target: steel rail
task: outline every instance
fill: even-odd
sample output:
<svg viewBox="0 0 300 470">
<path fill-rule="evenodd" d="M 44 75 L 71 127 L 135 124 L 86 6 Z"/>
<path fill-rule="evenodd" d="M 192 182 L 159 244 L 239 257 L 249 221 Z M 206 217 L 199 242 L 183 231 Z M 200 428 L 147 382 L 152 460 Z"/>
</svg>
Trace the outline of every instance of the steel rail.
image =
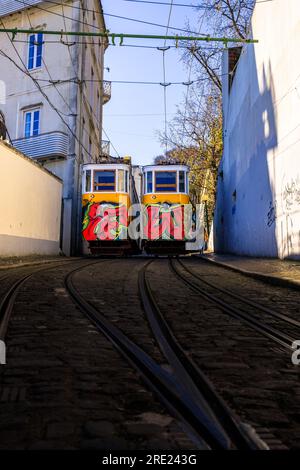
<svg viewBox="0 0 300 470">
<path fill-rule="evenodd" d="M 194 272 L 189 268 L 179 259 L 177 259 L 178 263 L 190 274 L 205 284 L 231 297 L 236 299 L 269 315 L 275 317 L 288 323 L 294 326 L 300 327 L 300 321 L 292 318 L 286 315 L 275 311 L 258 303 L 248 299 L 240 295 L 221 287 L 214 284 L 208 281 L 203 279 L 201 275 L 199 275 Z"/>
<path fill-rule="evenodd" d="M 266 447 L 262 441 L 252 433 L 251 437 L 246 428 L 231 411 L 216 391 L 212 384 L 194 362 L 187 355 L 175 337 L 164 317 L 153 295 L 148 281 L 146 277 L 146 271 L 151 262 L 150 262 L 139 272 L 139 290 L 143 306 L 154 335 L 168 361 L 172 366 L 179 382 L 190 392 L 194 395 L 200 406 L 203 406 L 210 419 L 210 431 L 213 432 L 217 422 L 217 429 L 220 427 L 230 443 L 230 448 L 243 449 L 261 449 Z"/>
<path fill-rule="evenodd" d="M 70 263 L 77 262 L 80 260 L 66 260 L 62 263 L 61 261 L 57 262 L 49 263 L 43 266 L 39 265 L 38 266 L 34 265 L 35 269 L 29 273 L 28 272 L 12 284 L 8 290 L 5 294 L 1 299 L 0 304 L 0 340 L 4 340 L 7 330 L 9 322 L 13 309 L 14 304 L 20 289 L 26 281 L 37 273 L 44 271 L 53 269 L 57 267 L 68 265 Z M 12 276 L 9 275 L 5 275 L 4 280 Z M 28 271 L 29 266 L 21 267 Z"/>
<path fill-rule="evenodd" d="M 80 309 L 103 334 L 139 373 L 148 385 L 159 397 L 171 413 L 183 422 L 188 432 L 201 448 L 214 449 L 232 449 L 232 442 L 228 437 L 220 432 L 220 427 L 218 423 L 212 423 L 206 412 L 195 400 L 191 392 L 178 379 L 174 374 L 167 371 L 143 350 L 131 340 L 118 328 L 107 319 L 103 314 L 84 298 L 74 285 L 73 281 L 74 275 L 85 267 L 79 267 L 68 273 L 65 279 L 65 285 L 69 293 Z"/>
<path fill-rule="evenodd" d="M 19 290 L 22 285 L 34 274 L 32 273 L 28 274 L 15 282 L 9 289 L 2 299 L 0 305 L 0 340 L 4 340 L 7 331 L 8 325 L 16 298 Z"/>
<path fill-rule="evenodd" d="M 293 350 L 292 345 L 295 339 L 288 335 L 256 319 L 251 315 L 235 307 L 213 295 L 207 292 L 196 283 L 192 281 L 182 274 L 175 266 L 173 260 L 169 259 L 169 265 L 172 272 L 187 285 L 201 296 L 211 301 L 217 305 L 220 306 L 222 311 L 240 320 L 252 327 L 254 329 L 283 347 Z"/>
</svg>

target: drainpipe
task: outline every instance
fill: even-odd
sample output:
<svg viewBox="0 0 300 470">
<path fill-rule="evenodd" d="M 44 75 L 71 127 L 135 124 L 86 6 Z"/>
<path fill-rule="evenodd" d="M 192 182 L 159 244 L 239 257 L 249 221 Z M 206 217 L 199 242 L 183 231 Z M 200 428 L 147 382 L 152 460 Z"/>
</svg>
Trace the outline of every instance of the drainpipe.
<svg viewBox="0 0 300 470">
<path fill-rule="evenodd" d="M 82 84 L 81 82 L 83 74 L 83 60 L 84 48 L 83 44 L 76 44 L 70 48 L 73 67 L 78 73 L 81 67 L 80 77 L 79 75 L 78 76 L 80 83 L 74 83 L 71 90 L 72 102 L 72 107 L 76 108 L 76 116 L 73 117 L 72 129 L 74 133 L 78 138 L 79 142 L 72 137 L 74 148 L 73 185 L 72 210 L 71 248 L 71 255 L 75 255 L 79 253 L 80 249 L 80 245 L 81 201 L 81 146 L 83 134 L 82 125 Z M 81 8 L 82 6 L 80 1 L 76 1 L 73 10 L 73 22 L 72 29 L 76 32 L 80 32 Z"/>
</svg>

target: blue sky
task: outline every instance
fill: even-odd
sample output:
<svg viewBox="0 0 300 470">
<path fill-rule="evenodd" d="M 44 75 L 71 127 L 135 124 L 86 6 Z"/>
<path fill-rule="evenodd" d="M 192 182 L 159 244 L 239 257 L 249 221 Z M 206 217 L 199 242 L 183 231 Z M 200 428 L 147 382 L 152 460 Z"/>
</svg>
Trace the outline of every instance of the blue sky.
<svg viewBox="0 0 300 470">
<path fill-rule="evenodd" d="M 120 155 L 131 155 L 135 164 L 151 164 L 154 157 L 164 152 L 156 132 L 164 130 L 164 110 L 163 87 L 159 85 L 119 84 L 112 83 L 112 99 L 104 108 L 104 128 L 114 146 Z M 110 71 L 105 71 L 105 79 L 110 80 L 148 81 L 163 82 L 162 52 L 155 49 L 148 49 L 128 47 L 111 46 L 106 50 L 105 67 L 109 67 Z M 166 5 L 143 4 L 121 0 L 102 0 L 103 9 L 105 13 L 129 17 L 151 22 L 167 25 L 170 7 Z M 141 34 L 157 34 L 164 35 L 166 31 L 162 28 L 105 16 L 106 24 L 110 32 Z M 187 81 L 189 72 L 180 59 L 182 50 L 173 48 L 166 51 L 166 82 L 174 82 Z M 187 20 L 198 30 L 197 21 L 197 14 L 193 8 L 173 6 L 170 25 L 179 28 L 185 28 Z M 181 85 L 172 85 L 167 88 L 167 111 L 169 120 L 173 118 L 176 111 L 176 106 L 184 101 L 187 88 Z M 163 40 L 158 42 L 142 39 L 131 40 L 125 39 L 124 44 L 163 46 Z M 187 0 L 181 1 L 175 0 L 175 3 L 197 3 Z M 114 149 L 110 152 L 115 155 Z M 102 139 L 106 140 L 105 134 Z"/>
</svg>

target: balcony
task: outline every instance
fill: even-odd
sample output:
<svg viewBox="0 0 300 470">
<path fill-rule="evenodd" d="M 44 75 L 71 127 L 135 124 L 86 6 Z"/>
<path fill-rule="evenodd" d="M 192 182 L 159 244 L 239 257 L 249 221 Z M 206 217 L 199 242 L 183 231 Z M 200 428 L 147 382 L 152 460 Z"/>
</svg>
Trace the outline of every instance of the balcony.
<svg viewBox="0 0 300 470">
<path fill-rule="evenodd" d="M 111 82 L 109 81 L 103 81 L 103 104 L 106 104 L 111 98 Z"/>
<path fill-rule="evenodd" d="M 16 0 L 2 0 L 0 7 L 0 15 L 1 17 L 7 15 L 12 14 L 18 11 L 23 10 L 30 7 L 30 6 L 34 6 L 43 2 L 40 0 L 28 0 L 22 5 L 23 4 Z"/>
<path fill-rule="evenodd" d="M 12 143 L 14 147 L 29 157 L 34 158 L 42 159 L 67 158 L 68 154 L 69 139 L 67 134 L 57 131 L 59 132 L 54 132 L 46 133 L 35 136 L 28 138 L 23 138 L 15 140 Z"/>
</svg>

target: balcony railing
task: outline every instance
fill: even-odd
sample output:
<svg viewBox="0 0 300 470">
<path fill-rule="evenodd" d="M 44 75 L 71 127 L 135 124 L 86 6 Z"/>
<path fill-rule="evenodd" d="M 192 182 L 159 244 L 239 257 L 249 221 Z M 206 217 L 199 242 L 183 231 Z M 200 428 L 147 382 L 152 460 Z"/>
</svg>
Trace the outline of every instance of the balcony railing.
<svg viewBox="0 0 300 470">
<path fill-rule="evenodd" d="M 32 158 L 67 158 L 68 154 L 69 139 L 67 134 L 58 131 L 56 132 L 52 132 L 46 133 L 31 137 L 18 139 L 13 141 L 13 146 L 26 155 Z"/>
<path fill-rule="evenodd" d="M 109 81 L 103 81 L 103 104 L 106 104 L 111 98 L 111 82 Z"/>
<path fill-rule="evenodd" d="M 37 4 L 42 3 L 41 0 L 27 0 L 27 2 L 24 2 L 24 6 L 23 4 L 15 0 L 11 1 L 7 0 L 5 0 L 1 2 L 0 9 L 0 16 L 4 16 L 27 8 L 30 6 L 34 6 Z"/>
</svg>

